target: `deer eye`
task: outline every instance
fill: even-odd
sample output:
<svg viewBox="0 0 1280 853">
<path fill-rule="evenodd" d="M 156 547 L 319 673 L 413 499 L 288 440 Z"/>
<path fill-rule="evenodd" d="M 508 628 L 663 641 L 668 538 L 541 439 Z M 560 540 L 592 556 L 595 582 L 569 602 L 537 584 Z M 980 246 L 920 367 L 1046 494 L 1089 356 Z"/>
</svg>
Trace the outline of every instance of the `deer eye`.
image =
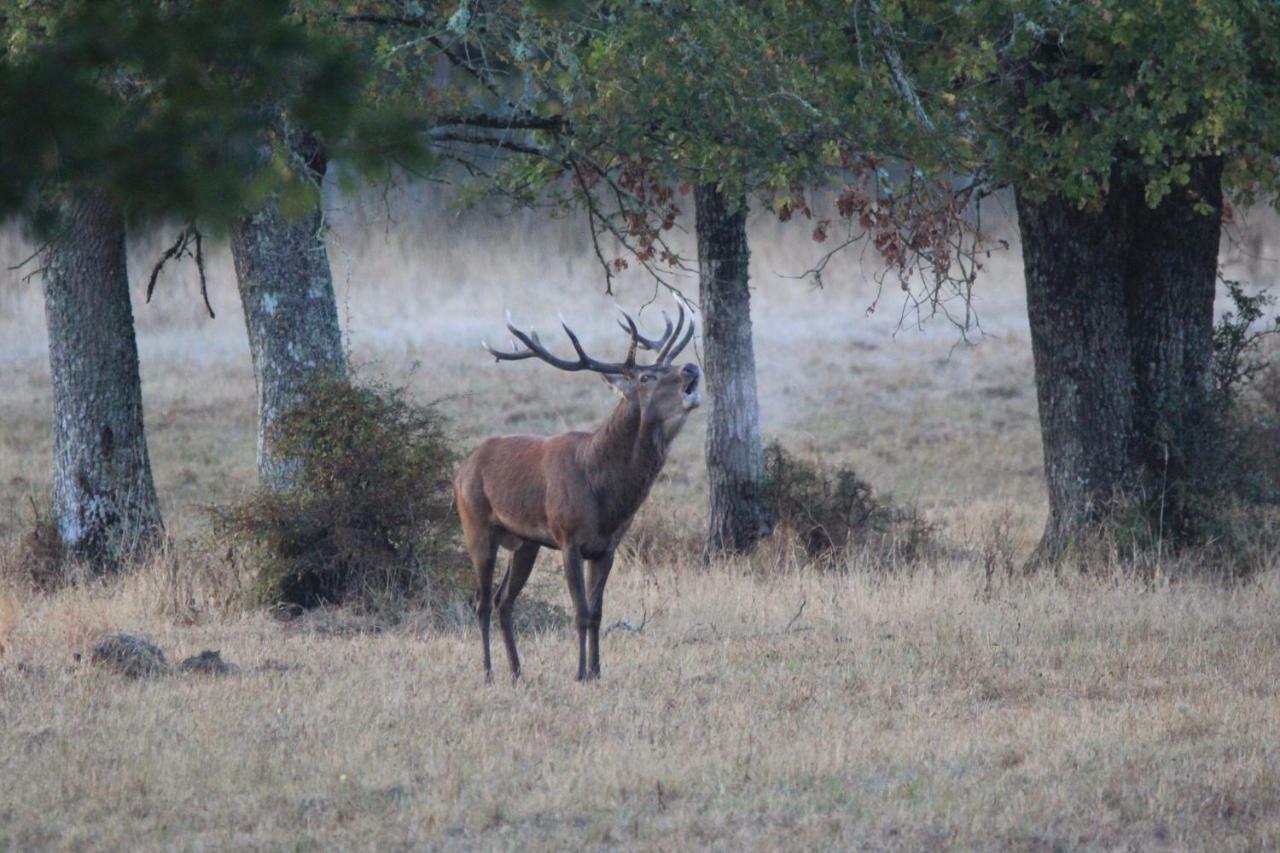
<svg viewBox="0 0 1280 853">
<path fill-rule="evenodd" d="M 645 374 L 641 376 L 640 381 L 643 383 L 652 381 L 654 377 L 650 374 Z"/>
</svg>

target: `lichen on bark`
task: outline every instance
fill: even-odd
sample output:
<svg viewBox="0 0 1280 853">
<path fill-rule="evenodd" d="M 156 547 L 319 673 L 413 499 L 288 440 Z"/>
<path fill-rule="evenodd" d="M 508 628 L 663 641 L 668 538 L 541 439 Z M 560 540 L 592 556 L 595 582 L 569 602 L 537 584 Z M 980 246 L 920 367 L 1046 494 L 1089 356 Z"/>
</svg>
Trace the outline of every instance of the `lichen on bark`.
<svg viewBox="0 0 1280 853">
<path fill-rule="evenodd" d="M 251 351 L 258 400 L 257 465 L 261 485 L 275 489 L 286 487 L 294 466 L 279 447 L 273 430 L 285 411 L 304 402 L 308 385 L 323 377 L 346 376 L 346 364 L 326 243 L 323 213 L 318 192 L 315 206 L 294 220 L 284 215 L 275 199 L 240 221 L 232 231 L 231 246 Z M 324 178 L 325 162 L 323 151 L 306 134 L 294 134 L 290 139 L 295 158 L 317 184 Z"/>
<path fill-rule="evenodd" d="M 60 203 L 58 230 L 45 251 L 43 279 L 54 405 L 53 516 L 66 553 L 88 562 L 97 571 L 116 571 L 130 558 L 160 542 L 164 528 L 151 471 L 144 424 L 140 375 L 126 263 L 124 220 L 118 208 L 101 192 L 68 190 Z"/>
<path fill-rule="evenodd" d="M 706 451 L 709 490 L 708 525 L 705 555 L 746 552 L 772 531 L 773 520 L 763 492 L 764 463 L 751 324 L 745 199 L 730 200 L 714 185 L 702 185 L 695 188 L 695 203 L 706 380 L 708 397 Z"/>
</svg>

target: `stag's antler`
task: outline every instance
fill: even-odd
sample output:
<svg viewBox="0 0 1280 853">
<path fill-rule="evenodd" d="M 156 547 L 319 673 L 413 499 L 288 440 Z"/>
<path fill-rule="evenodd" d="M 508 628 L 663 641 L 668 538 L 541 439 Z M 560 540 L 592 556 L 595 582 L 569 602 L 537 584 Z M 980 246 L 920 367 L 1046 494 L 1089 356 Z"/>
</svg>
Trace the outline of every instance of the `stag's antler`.
<svg viewBox="0 0 1280 853">
<path fill-rule="evenodd" d="M 678 303 L 678 316 L 674 327 L 667 312 L 663 311 L 665 326 L 664 334 L 657 339 L 650 339 L 640 334 L 636 323 L 626 312 L 619 309 L 625 321 L 619 319 L 619 325 L 631 334 L 632 338 L 644 349 L 658 353 L 654 364 L 669 364 L 690 341 L 695 331 L 692 320 L 682 340 L 680 335 L 685 323 L 685 313 L 682 305 Z"/>
<path fill-rule="evenodd" d="M 679 313 L 674 332 L 668 337 L 666 337 L 664 346 L 658 353 L 655 363 L 664 364 L 670 364 L 674 359 L 690 342 L 695 332 L 694 323 L 690 320 L 687 331 L 681 339 L 680 334 L 685 318 L 683 306 L 679 306 Z"/>
<path fill-rule="evenodd" d="M 639 332 L 637 324 L 627 313 L 619 309 L 622 314 L 619 324 L 629 334 L 630 342 L 625 361 L 621 363 L 601 362 L 587 355 L 576 334 L 561 317 L 561 324 L 578 357 L 577 362 L 558 357 L 545 348 L 535 331 L 525 332 L 514 325 L 510 311 L 507 312 L 507 328 L 515 339 L 524 345 L 524 350 L 518 349 L 514 340 L 510 352 L 498 350 L 481 341 L 486 350 L 498 360 L 521 360 L 535 357 L 561 370 L 570 371 L 586 370 L 607 374 L 621 374 L 630 372 L 635 368 L 637 347 L 656 352 L 655 364 L 670 364 L 692 339 L 696 329 L 691 320 L 682 338 L 681 333 L 685 328 L 685 309 L 680 304 L 675 325 L 663 311 L 666 327 L 663 335 L 656 339 L 647 338 Z"/>
<path fill-rule="evenodd" d="M 524 351 L 517 349 L 514 342 L 511 353 L 497 350 L 482 341 L 482 345 L 498 360 L 518 360 L 536 357 L 562 370 L 569 371 L 587 370 L 605 374 L 623 374 L 634 370 L 636 350 L 639 343 L 639 332 L 633 332 L 625 361 L 621 363 L 609 363 L 596 360 L 587 355 L 577 336 L 562 318 L 561 325 L 572 344 L 578 357 L 578 361 L 570 361 L 554 355 L 542 345 L 536 331 L 527 333 L 515 327 L 509 310 L 507 316 L 507 328 L 514 338 L 525 345 Z"/>
<path fill-rule="evenodd" d="M 632 335 L 643 349 L 656 352 L 663 346 L 673 330 L 672 322 L 666 312 L 662 312 L 666 327 L 662 336 L 656 340 L 645 337 L 639 331 L 637 325 L 630 315 L 619 307 L 619 312 L 623 317 L 617 321 L 622 329 Z"/>
</svg>

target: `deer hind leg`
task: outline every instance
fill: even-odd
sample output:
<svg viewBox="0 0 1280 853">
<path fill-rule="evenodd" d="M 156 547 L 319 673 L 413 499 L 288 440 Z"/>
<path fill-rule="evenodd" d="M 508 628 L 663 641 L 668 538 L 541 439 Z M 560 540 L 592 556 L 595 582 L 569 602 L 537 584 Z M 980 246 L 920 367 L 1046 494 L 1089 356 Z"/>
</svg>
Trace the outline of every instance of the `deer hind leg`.
<svg viewBox="0 0 1280 853">
<path fill-rule="evenodd" d="M 588 624 L 589 648 L 589 678 L 600 678 L 599 633 L 602 620 L 604 591 L 614 558 L 613 551 L 602 557 L 588 562 L 588 570 L 589 620 Z"/>
<path fill-rule="evenodd" d="M 589 622 L 589 611 L 583 571 L 583 560 L 579 551 L 574 546 L 568 546 L 563 549 L 564 568 L 566 580 L 575 610 L 575 622 L 578 633 L 579 658 L 577 679 L 584 682 L 587 678 L 586 655 L 586 640 Z"/>
<path fill-rule="evenodd" d="M 514 604 L 530 575 L 540 548 L 539 543 L 525 541 L 512 552 L 507 573 L 498 590 L 496 601 L 499 619 L 513 680 L 518 678 L 520 673 L 520 663 L 516 645 L 513 623 Z"/>
<path fill-rule="evenodd" d="M 475 607 L 482 638 L 484 671 L 486 681 L 492 681 L 492 669 L 490 643 L 490 627 L 492 607 L 492 586 L 498 543 L 491 530 L 486 529 L 482 531 L 466 530 L 467 549 L 477 573 L 477 588 Z"/>
</svg>

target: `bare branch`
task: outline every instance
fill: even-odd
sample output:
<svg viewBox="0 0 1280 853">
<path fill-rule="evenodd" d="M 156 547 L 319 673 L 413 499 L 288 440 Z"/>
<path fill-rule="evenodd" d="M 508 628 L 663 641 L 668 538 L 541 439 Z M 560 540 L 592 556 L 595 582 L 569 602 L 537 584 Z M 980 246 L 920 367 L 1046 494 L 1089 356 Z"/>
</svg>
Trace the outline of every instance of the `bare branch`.
<svg viewBox="0 0 1280 853">
<path fill-rule="evenodd" d="M 184 228 L 174 243 L 167 249 L 163 253 L 152 269 L 146 290 L 145 303 L 150 304 L 160 271 L 169 260 L 179 256 L 184 249 L 188 238 L 187 230 Z"/>
<path fill-rule="evenodd" d="M 432 124 L 437 127 L 452 126 L 506 130 L 534 130 L 561 131 L 570 127 L 564 116 L 544 116 L 526 112 L 508 114 L 490 113 L 446 113 L 432 117 Z"/>
<path fill-rule="evenodd" d="M 481 146 L 550 159 L 553 155 L 548 150 L 531 144 L 514 140 L 488 136 L 462 133 L 438 129 L 429 134 L 432 141 L 441 142 L 449 142 Z"/>
<path fill-rule="evenodd" d="M 787 624 L 783 631 L 784 634 L 790 632 L 793 626 L 801 616 L 807 603 L 807 599 L 803 599 L 797 611 Z"/>
<path fill-rule="evenodd" d="M 28 256 L 16 264 L 9 266 L 7 270 L 14 271 L 20 270 L 43 253 L 54 241 L 52 239 L 43 243 Z"/>
<path fill-rule="evenodd" d="M 624 630 L 631 633 L 642 633 L 647 623 L 647 606 L 642 604 L 642 619 L 638 625 L 624 619 L 617 620 L 607 626 L 601 636 L 606 637 L 615 630 Z"/>
<path fill-rule="evenodd" d="M 171 260 L 181 260 L 184 256 L 193 258 L 198 272 L 200 292 L 205 307 L 211 319 L 217 318 L 209 299 L 206 273 L 203 260 L 202 245 L 203 236 L 194 223 L 183 228 L 175 242 L 163 253 L 152 269 L 148 282 L 145 299 L 146 303 L 150 303 L 162 268 Z"/>
</svg>

